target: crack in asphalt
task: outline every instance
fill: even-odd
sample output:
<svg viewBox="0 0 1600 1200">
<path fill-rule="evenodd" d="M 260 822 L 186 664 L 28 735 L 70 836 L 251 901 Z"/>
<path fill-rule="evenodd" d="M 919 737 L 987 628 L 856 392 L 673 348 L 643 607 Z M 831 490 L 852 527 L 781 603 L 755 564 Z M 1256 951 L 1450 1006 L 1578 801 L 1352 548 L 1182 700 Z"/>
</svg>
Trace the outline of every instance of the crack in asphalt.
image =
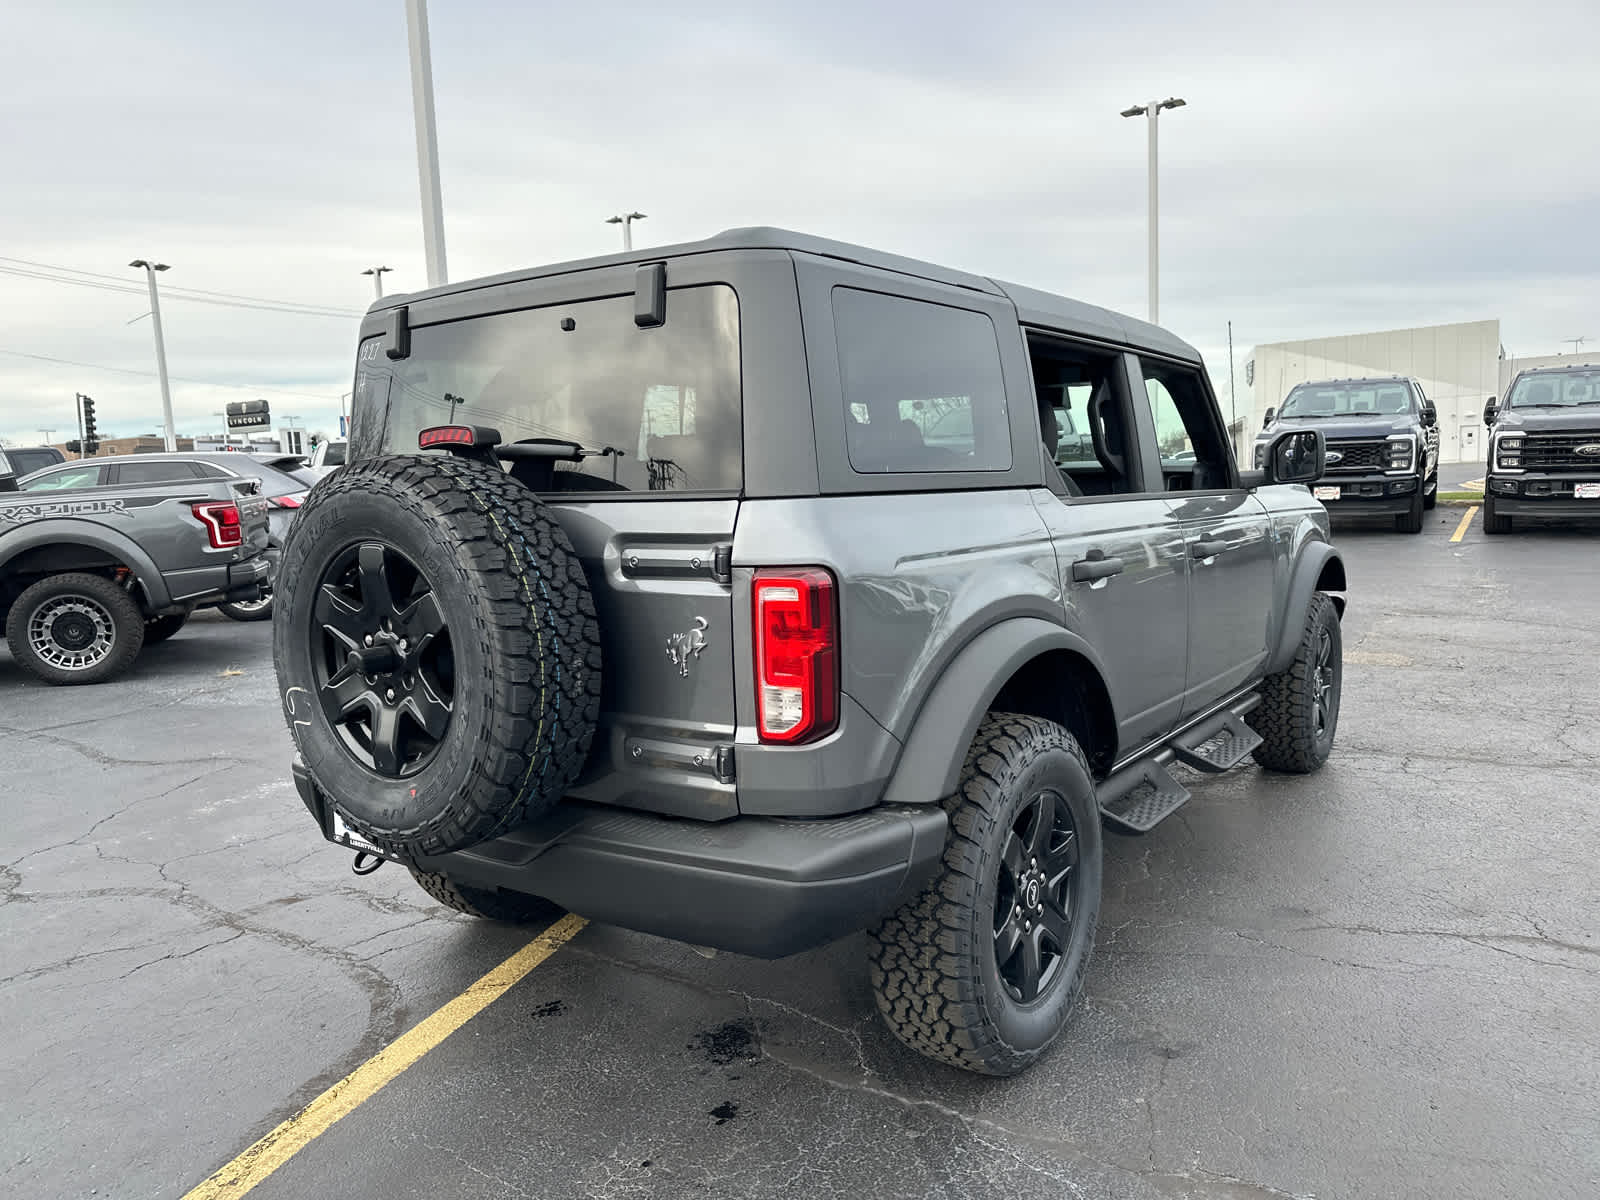
<svg viewBox="0 0 1600 1200">
<path fill-rule="evenodd" d="M 95 821 L 84 832 L 69 840 L 33 850 L 6 865 L 7 869 L 13 871 L 29 859 L 51 851 L 82 844 L 104 825 L 140 805 L 167 798 L 173 793 L 211 776 L 218 774 L 230 768 L 231 764 L 224 763 L 153 795 L 134 799 Z M 139 860 L 125 860 L 132 863 Z"/>
<path fill-rule="evenodd" d="M 176 961 L 188 958 L 207 950 L 236 941 L 240 938 L 246 936 L 246 930 L 239 930 L 229 936 L 181 953 L 170 953 L 137 965 L 119 977 L 117 983 L 125 980 L 134 974 L 146 968 L 163 962 Z"/>
</svg>

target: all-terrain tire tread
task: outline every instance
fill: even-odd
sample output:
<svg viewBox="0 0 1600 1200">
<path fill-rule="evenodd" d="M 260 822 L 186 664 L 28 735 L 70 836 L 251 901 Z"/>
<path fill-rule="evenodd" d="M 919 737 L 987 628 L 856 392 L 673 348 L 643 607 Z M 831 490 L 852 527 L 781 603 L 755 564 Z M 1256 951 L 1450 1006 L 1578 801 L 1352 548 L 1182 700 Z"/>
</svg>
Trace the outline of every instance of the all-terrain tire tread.
<svg viewBox="0 0 1600 1200">
<path fill-rule="evenodd" d="M 1091 779 L 1088 759 L 1072 735 L 1053 722 L 1027 715 L 991 713 L 984 719 L 969 750 L 957 792 L 942 802 L 951 819 L 941 872 L 920 896 L 890 915 L 869 933 L 869 973 L 878 1009 L 897 1039 L 925 1055 L 961 1069 L 992 1075 L 1014 1075 L 1048 1051 L 1049 1044 L 1024 1052 L 1005 1043 L 985 1007 L 978 946 L 971 934 L 970 909 L 976 904 L 981 881 L 993 866 L 987 854 L 985 832 L 1002 817 L 1007 785 L 1041 749 L 1060 748 L 1073 755 Z M 1083 954 L 1075 977 L 1067 981 L 1070 1011 L 1080 998 L 1090 954 Z M 1087 921 L 1088 944 L 1092 946 L 1099 905 L 1097 898 L 1078 919 Z"/>
<path fill-rule="evenodd" d="M 441 904 L 455 911 L 478 918 L 516 924 L 522 924 L 540 920 L 552 920 L 560 915 L 560 910 L 550 902 L 536 896 L 474 888 L 457 882 L 443 874 L 410 867 L 410 873 L 426 893 Z"/>
<path fill-rule="evenodd" d="M 1264 740 L 1253 752 L 1256 763 L 1270 770 L 1303 774 L 1315 771 L 1326 760 L 1317 750 L 1314 728 L 1314 700 L 1309 683 L 1315 644 L 1312 633 L 1327 614 L 1337 623 L 1337 612 L 1330 597 L 1320 592 L 1314 594 L 1306 619 L 1305 630 L 1289 668 L 1265 678 L 1260 689 L 1263 702 L 1246 717 L 1247 722 Z"/>
</svg>

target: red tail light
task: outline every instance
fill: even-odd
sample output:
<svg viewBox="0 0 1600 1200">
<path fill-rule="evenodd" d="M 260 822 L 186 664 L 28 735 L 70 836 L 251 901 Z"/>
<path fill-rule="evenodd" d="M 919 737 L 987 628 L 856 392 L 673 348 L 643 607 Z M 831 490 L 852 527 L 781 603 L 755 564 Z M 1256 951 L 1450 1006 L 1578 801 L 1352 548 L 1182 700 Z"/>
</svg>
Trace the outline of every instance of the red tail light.
<svg viewBox="0 0 1600 1200">
<path fill-rule="evenodd" d="M 211 547 L 219 549 L 234 548 L 242 545 L 242 527 L 239 509 L 233 501 L 221 502 L 199 502 L 192 505 L 194 516 L 206 527 Z"/>
<path fill-rule="evenodd" d="M 440 426 L 421 430 L 418 440 L 419 448 L 428 448 L 439 445 L 472 445 L 475 441 L 474 430 L 467 426 Z"/>
<path fill-rule="evenodd" d="M 836 609 L 833 577 L 820 568 L 765 569 L 757 572 L 753 588 L 758 724 L 761 741 L 790 744 L 816 740 L 836 728 L 838 709 L 838 658 Z"/>
</svg>

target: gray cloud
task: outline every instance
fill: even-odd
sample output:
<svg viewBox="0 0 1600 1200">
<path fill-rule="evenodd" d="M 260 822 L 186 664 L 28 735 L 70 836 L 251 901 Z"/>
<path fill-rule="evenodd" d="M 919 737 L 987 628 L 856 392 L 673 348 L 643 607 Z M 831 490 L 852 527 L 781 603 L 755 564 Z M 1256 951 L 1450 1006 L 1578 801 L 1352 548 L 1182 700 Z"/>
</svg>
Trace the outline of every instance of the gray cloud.
<svg viewBox="0 0 1600 1200">
<path fill-rule="evenodd" d="M 940 261 L 1144 313 L 1144 128 L 1115 114 L 1127 104 L 1176 92 L 1190 107 L 1162 118 L 1163 322 L 1205 350 L 1225 388 L 1225 322 L 1233 319 L 1240 356 L 1254 342 L 1498 315 L 1513 350 L 1553 353 L 1563 338 L 1600 333 L 1600 160 L 1593 154 L 1600 74 L 1593 71 L 1589 3 L 1348 5 L 1311 11 L 1284 5 L 1007 6 L 1002 16 L 946 3 L 549 6 L 436 0 L 431 12 L 451 274 L 457 278 L 612 250 L 617 234 L 599 220 L 624 205 L 648 212 L 641 241 L 687 241 L 735 224 L 781 224 Z M 371 295 L 360 269 L 382 260 L 400 289 L 423 283 L 404 25 L 394 0 L 206 7 L 155 1 L 12 13 L 0 80 L 8 120 L 1 129 L 0 254 L 139 278 L 121 264 L 146 254 L 173 263 L 165 283 L 360 309 Z M 331 425 L 350 372 L 354 322 L 173 303 L 164 306 L 172 371 L 187 379 L 283 388 L 324 399 L 271 398 L 310 425 Z M 140 298 L 0 276 L 0 348 L 150 372 L 154 360 Z M 103 428 L 138 433 L 159 423 L 156 381 L 0 356 L 0 437 L 30 440 L 69 421 L 74 390 L 96 394 Z M 252 394 L 185 382 L 174 389 L 181 427 L 203 431 L 226 400 Z"/>
</svg>

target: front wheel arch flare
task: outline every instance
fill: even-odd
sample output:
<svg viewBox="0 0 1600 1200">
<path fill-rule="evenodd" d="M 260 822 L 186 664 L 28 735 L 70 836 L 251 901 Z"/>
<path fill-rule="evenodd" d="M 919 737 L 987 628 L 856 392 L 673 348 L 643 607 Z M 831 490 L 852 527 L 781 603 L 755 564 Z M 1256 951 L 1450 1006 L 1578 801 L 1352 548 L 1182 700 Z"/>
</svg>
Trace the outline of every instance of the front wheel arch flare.
<svg viewBox="0 0 1600 1200">
<path fill-rule="evenodd" d="M 1311 541 L 1304 544 L 1283 597 L 1283 607 L 1280 614 L 1276 641 L 1262 675 L 1273 675 L 1285 670 L 1294 657 L 1314 596 L 1319 592 L 1341 592 L 1346 590 L 1346 575 L 1342 556 L 1326 541 Z M 1342 595 L 1330 595 L 1340 618 L 1344 615 L 1345 605 Z"/>
</svg>

